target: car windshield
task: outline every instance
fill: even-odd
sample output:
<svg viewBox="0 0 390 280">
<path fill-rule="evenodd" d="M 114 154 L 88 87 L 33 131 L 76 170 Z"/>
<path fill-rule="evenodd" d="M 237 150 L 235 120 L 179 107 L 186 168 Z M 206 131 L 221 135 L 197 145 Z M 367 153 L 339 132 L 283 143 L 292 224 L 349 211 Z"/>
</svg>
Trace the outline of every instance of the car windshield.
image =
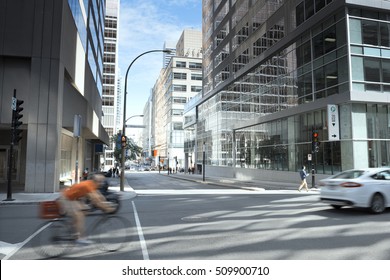
<svg viewBox="0 0 390 280">
<path fill-rule="evenodd" d="M 352 170 L 348 171 L 342 172 L 338 174 L 333 177 L 335 179 L 354 179 L 359 177 L 363 175 L 366 172 L 363 170 Z"/>
</svg>

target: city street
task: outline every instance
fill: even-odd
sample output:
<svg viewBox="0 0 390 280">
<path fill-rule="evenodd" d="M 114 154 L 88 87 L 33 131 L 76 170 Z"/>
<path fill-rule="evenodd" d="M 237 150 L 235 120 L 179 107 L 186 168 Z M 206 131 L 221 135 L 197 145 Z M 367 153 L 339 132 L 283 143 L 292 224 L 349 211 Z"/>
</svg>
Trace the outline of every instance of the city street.
<svg viewBox="0 0 390 280">
<path fill-rule="evenodd" d="M 372 215 L 361 209 L 344 208 L 339 211 L 319 202 L 317 191 L 300 192 L 293 190 L 252 190 L 224 187 L 177 179 L 167 175 L 150 172 L 134 172 L 126 174 L 129 184 L 137 193 L 137 197 L 132 200 L 125 200 L 120 215 L 130 220 L 133 226 L 132 241 L 119 252 L 105 253 L 98 251 L 93 245 L 74 248 L 64 259 L 142 259 L 161 260 L 210 259 L 217 260 L 242 259 L 296 260 L 359 259 L 369 260 L 390 259 L 390 210 L 381 215 Z M 26 241 L 40 223 L 36 216 L 36 205 L 2 205 L 0 215 L 2 226 L 0 241 L 18 244 Z M 40 259 L 32 247 L 34 242 L 29 241 L 10 259 Z"/>
</svg>

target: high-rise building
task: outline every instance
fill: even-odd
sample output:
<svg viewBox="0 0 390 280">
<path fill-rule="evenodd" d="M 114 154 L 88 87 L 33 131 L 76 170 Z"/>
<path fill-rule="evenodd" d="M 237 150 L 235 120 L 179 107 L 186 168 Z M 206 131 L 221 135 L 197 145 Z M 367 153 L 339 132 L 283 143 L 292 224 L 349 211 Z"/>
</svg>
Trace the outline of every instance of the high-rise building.
<svg viewBox="0 0 390 280">
<path fill-rule="evenodd" d="M 103 84 L 102 107 L 104 116 L 103 117 L 103 125 L 111 139 L 116 134 L 118 126 L 117 119 L 119 114 L 118 113 L 118 96 L 120 96 L 120 91 L 118 85 L 118 31 L 120 0 L 106 0 L 105 28 L 104 35 L 103 75 Z M 118 164 L 115 160 L 114 156 L 115 142 L 111 142 L 106 148 L 104 152 L 104 169 L 108 169 Z"/>
<path fill-rule="evenodd" d="M 184 143 L 183 114 L 185 104 L 201 91 L 202 87 L 202 55 L 201 51 L 202 41 L 202 35 L 201 31 L 192 29 L 185 29 L 182 34 L 176 45 L 176 54 L 172 56 L 166 68 L 162 69 L 153 89 L 151 98 L 147 105 L 152 106 L 152 111 L 147 107 L 144 112 L 150 117 L 144 117 L 144 123 L 147 129 L 144 130 L 144 147 L 149 147 L 148 155 L 152 157 L 151 150 L 155 151 L 153 156 L 159 156 L 166 159 L 171 158 L 171 167 L 184 167 L 185 163 L 184 158 Z"/>
<path fill-rule="evenodd" d="M 11 101 L 15 90 L 17 99 L 23 100 L 22 139 L 13 147 L 12 164 L 10 168 L 13 187 L 28 192 L 53 192 L 58 190 L 61 183 L 71 183 L 79 179 L 84 168 L 91 170 L 100 169 L 101 144 L 108 144 L 109 138 L 101 123 L 102 111 L 103 32 L 104 28 L 105 0 L 89 1 L 69 0 L 47 1 L 42 0 L 32 1 L 17 0 L 13 1 L 0 0 L 0 156 L 0 187 L 7 179 L 8 157 L 10 153 Z"/>
<path fill-rule="evenodd" d="M 205 143 L 207 172 L 250 179 L 257 178 L 273 180 L 296 180 L 296 172 L 304 164 L 314 168 L 316 173 L 325 176 L 350 168 L 376 167 L 390 164 L 390 109 L 388 102 L 390 87 L 390 2 L 379 0 L 368 1 L 350 0 L 343 1 L 329 0 L 273 0 L 261 1 L 239 0 L 235 1 L 221 0 L 204 0 L 203 5 L 203 43 L 204 59 L 203 96 L 197 104 L 196 134 L 197 164 L 202 162 L 202 145 Z M 312 140 L 315 133 L 320 144 Z"/>
<path fill-rule="evenodd" d="M 173 56 L 175 56 L 176 52 L 176 46 L 171 43 L 165 42 L 163 48 L 163 50 L 171 51 L 169 52 L 164 52 L 163 55 L 163 68 L 166 68 L 169 64 L 170 61 Z"/>
</svg>

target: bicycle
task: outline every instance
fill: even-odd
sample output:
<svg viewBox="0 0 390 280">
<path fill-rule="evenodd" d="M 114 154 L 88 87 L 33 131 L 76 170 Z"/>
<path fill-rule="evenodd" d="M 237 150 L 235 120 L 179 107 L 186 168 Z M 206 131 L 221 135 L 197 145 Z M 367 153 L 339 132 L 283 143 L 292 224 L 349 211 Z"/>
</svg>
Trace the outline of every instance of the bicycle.
<svg viewBox="0 0 390 280">
<path fill-rule="evenodd" d="M 77 241 L 72 224 L 72 218 L 66 215 L 60 213 L 57 201 L 41 202 L 41 218 L 49 219 L 40 228 L 36 236 L 36 243 L 34 247 L 39 255 L 50 258 L 54 258 L 62 256 L 68 253 L 71 249 L 77 245 Z M 107 252 L 114 252 L 119 250 L 125 246 L 130 240 L 130 221 L 122 217 L 116 215 L 103 213 L 105 214 L 98 215 L 91 225 L 87 226 L 86 232 L 89 238 L 99 250 Z"/>
</svg>

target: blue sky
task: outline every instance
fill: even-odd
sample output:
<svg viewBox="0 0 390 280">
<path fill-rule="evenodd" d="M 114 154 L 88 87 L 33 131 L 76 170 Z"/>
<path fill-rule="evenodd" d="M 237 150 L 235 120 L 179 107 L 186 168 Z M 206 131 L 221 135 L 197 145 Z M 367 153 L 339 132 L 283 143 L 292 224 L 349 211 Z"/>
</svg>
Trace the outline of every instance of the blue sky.
<svg viewBox="0 0 390 280">
<path fill-rule="evenodd" d="M 127 69 L 131 62 L 140 54 L 146 51 L 156 49 L 162 49 L 165 41 L 175 45 L 184 29 L 191 28 L 201 30 L 202 8 L 202 0 L 120 0 L 119 37 L 119 54 L 118 63 L 120 70 L 120 74 L 123 78 L 122 83 L 124 87 L 124 77 Z M 151 53 L 143 56 L 136 60 L 129 71 L 127 83 L 127 104 L 126 117 L 143 114 L 143 109 L 162 67 L 162 53 Z M 127 124 L 140 123 L 139 118 L 135 118 Z"/>
</svg>

